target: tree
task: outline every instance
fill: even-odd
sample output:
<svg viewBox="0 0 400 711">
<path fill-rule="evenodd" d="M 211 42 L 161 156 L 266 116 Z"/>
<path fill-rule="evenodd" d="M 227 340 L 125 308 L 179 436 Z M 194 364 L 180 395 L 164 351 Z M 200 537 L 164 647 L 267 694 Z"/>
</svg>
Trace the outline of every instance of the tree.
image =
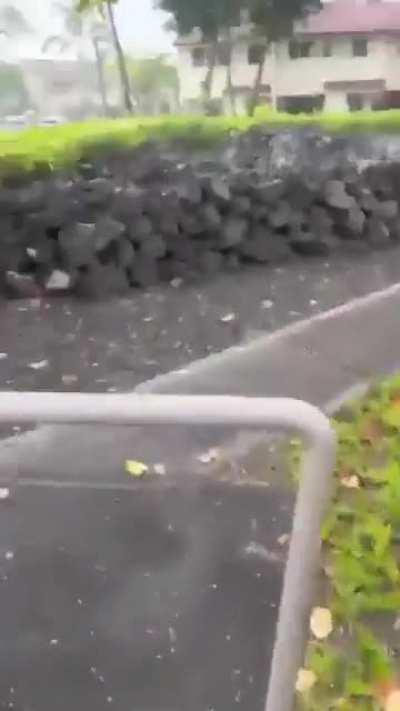
<svg viewBox="0 0 400 711">
<path fill-rule="evenodd" d="M 53 45 L 61 52 L 65 51 L 78 43 L 78 58 L 82 58 L 79 45 L 85 38 L 86 33 L 84 23 L 82 17 L 72 5 L 68 5 L 61 3 L 57 3 L 56 7 L 63 17 L 64 33 L 60 35 L 53 35 L 48 37 L 43 44 L 42 51 L 47 53 Z M 98 77 L 98 84 L 104 115 L 108 115 L 109 111 L 104 66 L 104 46 L 106 46 L 109 40 L 105 23 L 98 17 L 93 12 L 89 20 L 88 30 L 87 35 L 92 45 L 94 53 Z"/>
<path fill-rule="evenodd" d="M 261 49 L 255 81 L 248 111 L 253 114 L 258 102 L 267 53 L 271 44 L 292 34 L 294 22 L 311 12 L 321 10 L 321 0 L 245 0 L 251 21 L 255 26 L 257 35 L 263 42 Z"/>
<path fill-rule="evenodd" d="M 91 36 L 95 57 L 98 79 L 98 83 L 103 109 L 104 116 L 109 116 L 109 108 L 107 96 L 107 85 L 105 76 L 104 55 L 104 44 L 101 35 L 95 33 Z"/>
<path fill-rule="evenodd" d="M 25 84 L 22 69 L 17 65 L 4 63 L 0 63 L 0 111 L 3 113 L 22 113 L 30 107 L 30 100 L 29 93 Z"/>
<path fill-rule="evenodd" d="M 0 33 L 7 36 L 16 36 L 31 33 L 32 29 L 30 25 L 22 13 L 18 9 L 11 5 L 6 5 L 0 9 Z"/>
<path fill-rule="evenodd" d="M 134 81 L 136 95 L 141 111 L 145 113 L 157 100 L 160 104 L 160 99 L 167 93 L 174 95 L 176 103 L 178 103 L 179 82 L 176 68 L 167 62 L 165 55 L 160 55 L 156 57 L 136 59 L 132 58 L 127 60 L 128 70 Z"/>
<path fill-rule="evenodd" d="M 207 46 L 207 72 L 204 84 L 204 98 L 206 103 L 211 99 L 213 79 L 217 58 L 219 41 L 221 32 L 228 30 L 234 23 L 243 0 L 156 0 L 157 7 L 172 14 L 177 31 L 181 34 L 188 34 L 196 28 L 200 29 L 203 40 Z M 227 74 L 230 74 L 230 64 L 229 62 Z"/>
<path fill-rule="evenodd" d="M 115 20 L 114 11 L 113 7 L 117 2 L 117 0 L 78 0 L 77 8 L 80 13 L 92 10 L 98 10 L 103 16 L 106 14 L 108 19 L 112 40 L 117 60 L 121 88 L 122 102 L 125 108 L 128 113 L 133 113 L 134 108 L 132 98 L 129 76 L 125 56 L 119 36 Z"/>
<path fill-rule="evenodd" d="M 4 63 L 0 64 L 0 94 L 1 106 L 3 111 L 25 111 L 29 106 L 29 95 L 24 80 L 22 71 L 18 66 Z M 32 33 L 32 28 L 21 11 L 11 5 L 5 5 L 0 10 L 0 35 L 10 39 Z"/>
</svg>

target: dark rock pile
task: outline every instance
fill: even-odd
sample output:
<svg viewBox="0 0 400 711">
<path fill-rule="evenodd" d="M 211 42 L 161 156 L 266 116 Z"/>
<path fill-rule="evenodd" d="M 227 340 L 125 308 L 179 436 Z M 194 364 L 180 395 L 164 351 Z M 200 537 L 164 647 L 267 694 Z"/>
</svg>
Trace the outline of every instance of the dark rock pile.
<svg viewBox="0 0 400 711">
<path fill-rule="evenodd" d="M 287 147 L 283 139 L 265 135 L 245 138 L 229 146 L 218 156 L 188 160 L 148 147 L 124 158 L 120 155 L 81 165 L 74 175 L 57 175 L 22 186 L 10 184 L 0 190 L 0 214 L 1 228 L 0 275 L 2 291 L 10 296 L 34 296 L 46 292 L 72 290 L 81 295 L 101 295 L 179 278 L 191 280 L 238 268 L 244 263 L 275 264 L 289 259 L 327 255 L 334 250 L 360 251 L 387 247 L 400 240 L 400 163 L 379 162 L 360 171 L 343 143 L 323 137 L 314 140 L 312 158 L 287 170 L 288 161 L 279 162 Z M 328 161 L 328 155 L 339 155 L 338 159 Z"/>
</svg>

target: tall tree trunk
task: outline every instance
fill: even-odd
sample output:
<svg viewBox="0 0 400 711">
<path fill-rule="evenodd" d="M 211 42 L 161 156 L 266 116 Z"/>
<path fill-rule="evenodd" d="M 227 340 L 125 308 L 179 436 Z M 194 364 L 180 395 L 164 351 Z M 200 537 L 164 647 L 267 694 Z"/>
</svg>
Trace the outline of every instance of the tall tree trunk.
<svg viewBox="0 0 400 711">
<path fill-rule="evenodd" d="M 106 82 L 105 78 L 103 57 L 102 57 L 98 39 L 94 37 L 92 40 L 96 61 L 96 65 L 98 76 L 98 83 L 99 91 L 101 98 L 102 107 L 104 116 L 109 116 L 109 108 L 107 98 L 107 93 Z"/>
<path fill-rule="evenodd" d="M 207 72 L 206 77 L 203 84 L 203 97 L 205 108 L 206 108 L 212 96 L 213 81 L 215 68 L 217 59 L 217 39 L 214 39 L 209 47 Z"/>
<path fill-rule="evenodd" d="M 131 96 L 129 76 L 127 68 L 124 54 L 116 26 L 112 4 L 112 0 L 106 0 L 108 15 L 118 64 L 120 78 L 122 99 L 125 107 L 128 113 L 133 113 L 133 105 Z"/>
<path fill-rule="evenodd" d="M 264 69 L 265 68 L 268 46 L 266 45 L 262 53 L 257 69 L 257 71 L 253 88 L 249 104 L 249 115 L 253 116 L 259 100 L 260 91 L 262 84 Z"/>
<path fill-rule="evenodd" d="M 233 84 L 232 77 L 232 58 L 233 44 L 231 40 L 231 32 L 229 28 L 228 32 L 229 42 L 229 55 L 226 76 L 226 91 L 228 98 L 230 107 L 230 111 L 233 116 L 236 116 L 236 104 Z"/>
</svg>

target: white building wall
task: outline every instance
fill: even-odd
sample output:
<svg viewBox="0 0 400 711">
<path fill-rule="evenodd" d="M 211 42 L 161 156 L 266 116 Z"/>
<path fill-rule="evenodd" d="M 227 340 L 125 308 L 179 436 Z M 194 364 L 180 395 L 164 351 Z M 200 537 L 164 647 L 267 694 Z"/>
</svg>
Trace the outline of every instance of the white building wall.
<svg viewBox="0 0 400 711">
<path fill-rule="evenodd" d="M 278 51 L 276 85 L 277 95 L 290 96 L 324 93 L 324 82 L 352 81 L 384 79 L 387 71 L 387 47 L 385 41 L 379 40 L 369 40 L 368 57 L 354 57 L 352 51 L 352 38 L 338 38 L 332 42 L 332 57 L 323 57 L 323 43 L 320 39 L 315 41 L 313 49 L 314 56 L 292 60 L 289 56 L 286 43 L 279 46 Z"/>
<path fill-rule="evenodd" d="M 257 65 L 248 65 L 248 49 L 249 45 L 248 41 L 242 39 L 236 45 L 233 53 L 232 76 L 234 86 L 243 87 L 251 87 L 254 83 L 257 72 Z"/>
<path fill-rule="evenodd" d="M 400 91 L 400 38 L 398 39 L 393 38 L 383 41 L 385 45 L 385 75 L 388 91 Z M 393 2 L 400 0 L 392 0 Z"/>
<path fill-rule="evenodd" d="M 207 74 L 206 66 L 199 67 L 194 65 L 192 59 L 192 46 L 185 45 L 178 48 L 178 68 L 181 98 L 183 102 L 192 101 L 201 98 L 202 86 Z M 235 87 L 246 87 L 250 89 L 253 85 L 257 74 L 257 66 L 248 64 L 248 42 L 240 39 L 235 45 L 232 55 L 232 82 Z M 213 73 L 212 98 L 222 98 L 227 82 L 227 67 L 217 65 Z M 270 84 L 272 80 L 272 56 L 269 52 L 264 70 L 263 83 Z"/>
<path fill-rule="evenodd" d="M 268 53 L 262 83 L 272 85 L 273 96 L 293 96 L 327 94 L 326 109 L 338 111 L 347 109 L 346 95 L 343 91 L 325 90 L 325 82 L 352 82 L 374 80 L 385 80 L 387 90 L 395 91 L 400 90 L 400 40 L 385 38 L 370 38 L 368 44 L 368 57 L 353 57 L 352 37 L 337 37 L 332 40 L 332 57 L 323 57 L 323 39 L 314 40 L 311 56 L 306 58 L 290 59 L 287 42 L 282 42 L 275 45 L 275 61 L 272 52 Z M 179 47 L 178 68 L 181 86 L 181 95 L 183 102 L 201 98 L 201 86 L 206 76 L 207 68 L 193 66 L 190 46 Z M 232 59 L 232 79 L 234 87 L 252 87 L 258 67 L 248 64 L 248 41 L 240 38 L 234 48 Z M 218 65 L 215 69 L 212 93 L 213 98 L 222 98 L 226 85 L 227 69 Z"/>
</svg>

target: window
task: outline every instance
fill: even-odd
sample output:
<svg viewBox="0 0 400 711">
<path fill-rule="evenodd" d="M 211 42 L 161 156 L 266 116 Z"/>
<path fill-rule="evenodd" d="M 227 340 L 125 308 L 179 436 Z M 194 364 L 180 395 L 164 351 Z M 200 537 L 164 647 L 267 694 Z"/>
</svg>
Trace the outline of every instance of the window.
<svg viewBox="0 0 400 711">
<path fill-rule="evenodd" d="M 351 93 L 347 95 L 347 100 L 348 106 L 350 111 L 360 111 L 363 109 L 364 105 L 363 97 L 361 94 L 357 93 Z"/>
<path fill-rule="evenodd" d="M 331 57 L 332 55 L 332 42 L 328 40 L 327 40 L 323 42 L 323 56 L 326 57 Z"/>
<path fill-rule="evenodd" d="M 225 43 L 221 43 L 217 49 L 217 64 L 224 66 L 229 66 L 231 61 L 231 49 L 230 45 Z"/>
<path fill-rule="evenodd" d="M 354 39 L 352 44 L 353 56 L 358 57 L 364 57 L 368 56 L 368 40 L 366 39 Z"/>
<path fill-rule="evenodd" d="M 264 58 L 264 54 L 266 50 L 265 45 L 259 44 L 253 44 L 248 47 L 248 63 L 251 65 L 258 65 L 262 62 Z"/>
<path fill-rule="evenodd" d="M 52 80 L 51 85 L 51 89 L 60 93 L 67 92 L 72 90 L 74 86 L 74 82 L 69 79 L 63 78 L 57 78 L 57 77 Z"/>
<path fill-rule="evenodd" d="M 232 10 L 231 24 L 232 27 L 240 27 L 241 25 L 241 13 L 240 9 L 236 8 Z"/>
<path fill-rule="evenodd" d="M 206 62 L 206 52 L 205 48 L 201 47 L 197 47 L 192 50 L 192 62 L 193 66 L 200 67 L 205 66 Z"/>
<path fill-rule="evenodd" d="M 310 57 L 312 48 L 314 43 L 307 41 L 301 41 L 293 40 L 289 42 L 289 55 L 291 59 L 305 58 Z"/>
</svg>

